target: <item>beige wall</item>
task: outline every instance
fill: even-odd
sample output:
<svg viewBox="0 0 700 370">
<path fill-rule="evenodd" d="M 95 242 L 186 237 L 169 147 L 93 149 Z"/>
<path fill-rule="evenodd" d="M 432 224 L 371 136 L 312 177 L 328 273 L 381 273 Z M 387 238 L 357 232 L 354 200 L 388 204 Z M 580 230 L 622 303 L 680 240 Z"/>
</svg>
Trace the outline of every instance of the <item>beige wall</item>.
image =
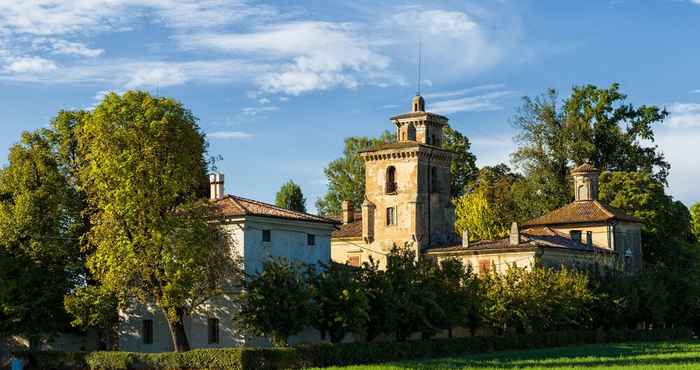
<svg viewBox="0 0 700 370">
<path fill-rule="evenodd" d="M 505 272 L 508 268 L 514 264 L 519 267 L 531 268 L 535 263 L 537 259 L 537 255 L 535 250 L 519 251 L 512 252 L 490 253 L 486 252 L 482 253 L 475 252 L 471 252 L 467 254 L 461 254 L 457 253 L 453 254 L 443 253 L 428 253 L 428 255 L 436 257 L 438 261 L 449 258 L 456 258 L 461 260 L 465 266 L 471 265 L 474 272 L 480 274 L 484 272 L 483 267 L 488 266 L 490 272 L 493 269 L 500 274 Z"/>
<path fill-rule="evenodd" d="M 346 238 L 344 239 L 332 239 L 331 244 L 331 258 L 334 262 L 343 264 L 347 262 L 350 257 L 358 257 L 358 262 L 360 266 L 365 262 L 369 262 L 370 258 L 378 263 L 383 270 L 386 266 L 386 256 L 387 252 L 376 250 L 370 250 L 371 245 L 366 245 L 361 238 Z"/>
<path fill-rule="evenodd" d="M 554 230 L 570 236 L 570 231 L 575 230 L 582 230 L 582 243 L 587 244 L 587 231 L 592 231 L 593 245 L 600 248 L 610 249 L 611 245 L 609 242 L 610 237 L 608 226 L 604 224 L 578 224 L 574 225 L 549 226 Z"/>
</svg>

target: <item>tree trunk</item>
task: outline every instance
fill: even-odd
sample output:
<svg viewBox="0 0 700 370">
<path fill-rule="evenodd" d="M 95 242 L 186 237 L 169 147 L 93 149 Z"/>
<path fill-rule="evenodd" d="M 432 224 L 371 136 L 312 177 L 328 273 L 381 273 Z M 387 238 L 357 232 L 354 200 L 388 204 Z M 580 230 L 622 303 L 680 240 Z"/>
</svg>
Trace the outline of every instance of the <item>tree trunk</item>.
<svg viewBox="0 0 700 370">
<path fill-rule="evenodd" d="M 450 326 L 448 329 L 448 338 L 453 338 L 453 328 Z"/>
<path fill-rule="evenodd" d="M 180 308 L 176 308 L 176 320 L 171 320 L 166 313 L 166 315 L 171 336 L 174 352 L 184 352 L 190 350 L 190 346 L 187 337 L 184 325 L 184 309 Z"/>
</svg>

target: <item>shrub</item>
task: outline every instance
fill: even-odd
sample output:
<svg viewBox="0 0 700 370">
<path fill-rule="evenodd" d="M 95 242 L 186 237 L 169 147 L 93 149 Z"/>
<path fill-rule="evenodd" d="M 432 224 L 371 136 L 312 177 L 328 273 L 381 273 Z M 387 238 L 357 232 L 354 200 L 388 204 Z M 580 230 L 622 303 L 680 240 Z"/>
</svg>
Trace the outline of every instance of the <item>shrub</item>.
<svg viewBox="0 0 700 370">
<path fill-rule="evenodd" d="M 24 352 L 15 354 L 29 359 L 29 369 L 55 370 L 74 369 L 116 370 L 121 369 L 185 370 L 198 369 L 277 369 L 337 366 L 451 356 L 494 351 L 526 349 L 609 342 L 638 341 L 679 340 L 692 338 L 692 331 L 683 328 L 652 330 L 572 331 L 506 336 L 449 338 L 428 340 L 395 342 L 326 344 L 289 348 L 252 348 L 202 349 L 179 353 L 158 353 L 152 354 L 120 352 L 69 353 L 51 352 Z"/>
</svg>

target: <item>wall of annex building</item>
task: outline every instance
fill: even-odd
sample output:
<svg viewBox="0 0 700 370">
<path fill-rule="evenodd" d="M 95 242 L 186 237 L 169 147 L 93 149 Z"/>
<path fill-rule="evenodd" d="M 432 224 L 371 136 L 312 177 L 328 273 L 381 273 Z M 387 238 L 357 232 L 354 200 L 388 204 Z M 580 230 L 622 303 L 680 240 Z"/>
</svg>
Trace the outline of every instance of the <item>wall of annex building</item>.
<svg viewBox="0 0 700 370">
<path fill-rule="evenodd" d="M 331 242 L 331 257 L 334 262 L 343 264 L 347 262 L 352 265 L 360 266 L 365 262 L 369 262 L 371 256 L 373 261 L 378 262 L 381 269 L 384 269 L 386 265 L 386 252 L 377 250 L 370 250 L 370 246 L 365 244 L 361 238 L 346 239 L 333 239 Z"/>
<path fill-rule="evenodd" d="M 572 230 L 580 230 L 582 235 L 581 240 L 583 244 L 587 244 L 587 232 L 589 231 L 592 233 L 593 245 L 600 248 L 611 249 L 612 244 L 610 244 L 610 234 L 608 225 L 599 223 L 595 224 L 575 224 L 567 225 L 549 226 L 554 230 L 569 236 Z"/>
</svg>

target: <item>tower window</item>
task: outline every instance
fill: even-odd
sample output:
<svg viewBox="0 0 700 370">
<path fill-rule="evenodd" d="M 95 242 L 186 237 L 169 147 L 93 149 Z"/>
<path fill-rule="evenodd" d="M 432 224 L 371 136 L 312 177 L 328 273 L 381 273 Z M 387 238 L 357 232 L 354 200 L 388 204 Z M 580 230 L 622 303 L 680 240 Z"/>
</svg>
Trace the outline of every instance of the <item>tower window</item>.
<svg viewBox="0 0 700 370">
<path fill-rule="evenodd" d="M 395 207 L 388 207 L 386 210 L 386 224 L 389 225 L 395 225 L 396 223 L 396 211 Z"/>
<path fill-rule="evenodd" d="M 385 184 L 385 190 L 386 194 L 395 193 L 397 189 L 397 187 L 395 179 L 395 173 L 396 171 L 394 166 L 389 166 L 386 171 Z"/>
<path fill-rule="evenodd" d="M 408 140 L 415 141 L 416 139 L 416 129 L 414 125 L 413 124 L 409 124 L 407 128 L 407 136 Z"/>
</svg>

